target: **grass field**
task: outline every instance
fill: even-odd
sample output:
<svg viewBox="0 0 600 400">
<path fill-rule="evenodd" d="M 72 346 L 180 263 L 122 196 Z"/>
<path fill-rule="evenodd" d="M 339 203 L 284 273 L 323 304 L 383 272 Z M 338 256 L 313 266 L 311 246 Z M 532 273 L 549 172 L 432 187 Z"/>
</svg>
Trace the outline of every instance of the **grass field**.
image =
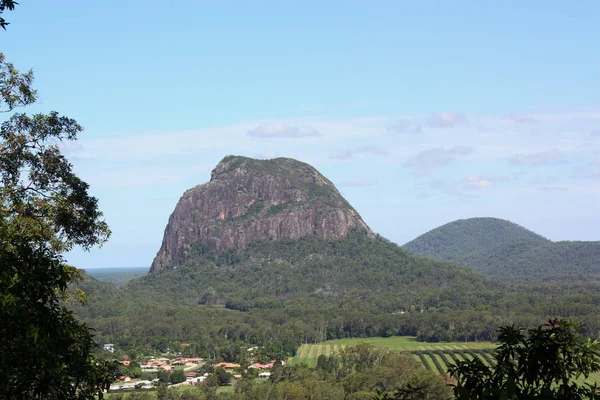
<svg viewBox="0 0 600 400">
<path fill-rule="evenodd" d="M 397 336 L 399 337 L 381 338 L 355 338 L 332 340 L 317 344 L 302 344 L 297 351 L 296 356 L 288 360 L 291 365 L 296 364 L 305 363 L 311 366 L 315 366 L 319 355 L 330 355 L 336 353 L 344 347 L 364 343 L 378 347 L 382 347 L 402 351 L 413 352 L 433 350 L 456 350 L 492 349 L 496 346 L 489 342 L 458 342 L 426 343 L 417 341 L 414 337 L 409 337 Z"/>
<path fill-rule="evenodd" d="M 485 365 L 493 365 L 494 361 L 493 356 L 495 344 L 488 342 L 452 342 L 430 343 L 418 342 L 412 337 L 391 337 L 389 338 L 370 338 L 360 339 L 356 338 L 333 340 L 315 344 L 304 344 L 299 347 L 295 357 L 289 358 L 288 363 L 292 365 L 304 363 L 310 366 L 315 366 L 319 355 L 329 356 L 338 352 L 345 347 L 364 343 L 379 347 L 387 348 L 409 353 L 417 360 L 423 364 L 426 369 L 443 374 L 447 373 L 448 366 L 458 360 L 471 359 L 476 356 L 480 357 Z M 600 373 L 594 373 L 585 382 L 600 384 Z"/>
</svg>

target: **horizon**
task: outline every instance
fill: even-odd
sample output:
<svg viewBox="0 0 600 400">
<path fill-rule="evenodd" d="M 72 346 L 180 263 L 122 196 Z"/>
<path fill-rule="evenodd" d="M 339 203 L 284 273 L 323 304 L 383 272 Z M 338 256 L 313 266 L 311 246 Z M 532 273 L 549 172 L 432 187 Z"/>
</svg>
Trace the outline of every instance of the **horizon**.
<svg viewBox="0 0 600 400">
<path fill-rule="evenodd" d="M 289 157 L 308 163 L 332 181 L 373 231 L 400 245 L 456 219 L 491 217 L 508 220 L 552 240 L 600 241 L 600 210 L 596 202 L 600 191 L 600 54 L 595 50 L 600 39 L 597 17 L 600 3 L 585 0 L 568 6 L 558 2 L 505 3 L 483 7 L 472 1 L 457 7 L 449 2 L 436 3 L 344 2 L 270 2 L 202 4 L 182 1 L 168 3 L 132 1 L 124 5 L 114 0 L 100 3 L 65 2 L 60 4 L 24 2 L 5 16 L 10 23 L 4 35 L 3 53 L 21 72 L 33 68 L 40 100 L 34 106 L 16 111 L 29 113 L 55 110 L 76 120 L 86 129 L 78 141 L 64 144 L 62 149 L 98 201 L 113 234 L 106 246 L 88 253 L 78 250 L 67 254 L 68 262 L 83 269 L 150 265 L 158 250 L 169 215 L 185 190 L 208 181 L 212 168 L 228 153 L 259 158 Z"/>
</svg>

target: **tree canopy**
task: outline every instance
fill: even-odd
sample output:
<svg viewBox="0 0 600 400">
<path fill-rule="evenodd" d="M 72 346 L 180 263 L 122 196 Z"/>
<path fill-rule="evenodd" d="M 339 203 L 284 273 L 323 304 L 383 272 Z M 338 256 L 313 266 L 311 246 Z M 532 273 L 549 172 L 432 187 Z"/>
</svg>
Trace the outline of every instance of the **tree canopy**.
<svg viewBox="0 0 600 400">
<path fill-rule="evenodd" d="M 111 364 L 96 362 L 91 354 L 95 346 L 90 329 L 75 319 L 72 312 L 62 304 L 69 297 L 68 284 L 79 277 L 79 271 L 65 263 L 63 254 L 75 246 L 85 249 L 102 244 L 108 237 L 110 232 L 98 208 L 96 198 L 88 194 L 88 185 L 75 175 L 69 162 L 60 151 L 60 145 L 65 141 L 75 140 L 82 127 L 74 120 L 51 111 L 51 113 L 30 115 L 15 113 L 2 123 L 0 130 L 0 259 L 3 263 L 0 272 L 0 374 L 3 378 L 0 383 L 0 397 L 10 399 L 91 399 L 110 381 L 112 370 Z M 0 54 L 0 111 L 6 113 L 35 102 L 37 93 L 31 88 L 33 72 L 21 73 Z M 6 1 L 1 6 L 11 9 Z M 83 293 L 76 296 L 83 301 Z"/>
<path fill-rule="evenodd" d="M 13 0 L 1 0 L 0 3 L 0 28 L 6 30 L 6 26 L 10 24 L 1 16 L 4 12 L 6 10 L 10 10 L 10 11 L 14 10 L 15 5 L 19 4 Z"/>
<path fill-rule="evenodd" d="M 576 325 L 570 321 L 554 319 L 545 324 L 527 332 L 513 325 L 500 328 L 498 337 L 499 341 L 496 357 L 497 364 L 493 367 L 486 366 L 480 358 L 459 362 L 449 372 L 458 379 L 453 391 L 457 399 L 471 400 L 482 399 L 553 399 L 562 400 L 595 399 L 600 397 L 597 385 L 580 385 L 576 380 L 582 376 L 586 378 L 592 373 L 600 370 L 600 353 L 598 341 L 589 339 L 579 334 Z"/>
<path fill-rule="evenodd" d="M 455 262 L 491 277 L 509 280 L 521 280 L 525 278 L 531 280 L 559 280 L 568 276 L 570 280 L 580 278 L 584 280 L 600 278 L 600 241 L 567 241 L 553 242 L 512 222 L 495 218 L 470 218 L 451 222 L 427 232 L 403 246 L 404 249 L 414 254 L 443 261 Z"/>
</svg>

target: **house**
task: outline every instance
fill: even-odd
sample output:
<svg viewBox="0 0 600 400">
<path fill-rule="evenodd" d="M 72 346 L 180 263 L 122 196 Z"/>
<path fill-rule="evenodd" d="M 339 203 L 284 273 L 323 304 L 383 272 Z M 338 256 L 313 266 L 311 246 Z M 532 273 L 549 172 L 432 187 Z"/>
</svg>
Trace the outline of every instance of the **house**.
<svg viewBox="0 0 600 400">
<path fill-rule="evenodd" d="M 250 369 L 255 369 L 262 370 L 269 369 L 273 368 L 274 364 L 275 364 L 276 360 L 271 360 L 269 363 L 265 364 L 255 363 L 248 367 Z"/>
<path fill-rule="evenodd" d="M 270 372 L 261 372 L 258 376 L 258 378 L 269 378 L 271 374 Z"/>
<path fill-rule="evenodd" d="M 153 360 L 149 362 L 148 363 L 146 366 L 148 368 L 158 368 L 166 364 L 162 361 L 158 360 Z"/>
<path fill-rule="evenodd" d="M 104 344 L 103 346 L 103 350 L 108 351 L 112 353 L 114 352 L 114 344 Z"/>
<path fill-rule="evenodd" d="M 128 366 L 130 365 L 130 361 L 128 360 L 121 360 L 123 361 L 119 361 L 122 365 L 127 366 Z"/>
<path fill-rule="evenodd" d="M 201 377 L 186 378 L 186 383 L 193 385 L 197 383 L 201 383 L 207 378 L 204 376 L 199 376 Z"/>
<path fill-rule="evenodd" d="M 183 357 L 179 359 L 187 365 L 188 363 L 192 363 L 196 364 L 200 363 L 204 361 L 202 358 L 187 358 Z"/>
<path fill-rule="evenodd" d="M 223 368 L 227 370 L 232 370 L 240 367 L 240 364 L 231 363 L 225 362 L 221 362 L 215 365 L 216 368 Z"/>
<path fill-rule="evenodd" d="M 174 367 L 169 365 L 163 365 L 161 368 L 166 371 L 173 371 L 174 369 Z"/>
<path fill-rule="evenodd" d="M 197 373 L 196 371 L 189 371 L 191 372 L 186 372 L 185 371 L 184 376 L 189 377 L 194 377 L 198 374 Z"/>
</svg>

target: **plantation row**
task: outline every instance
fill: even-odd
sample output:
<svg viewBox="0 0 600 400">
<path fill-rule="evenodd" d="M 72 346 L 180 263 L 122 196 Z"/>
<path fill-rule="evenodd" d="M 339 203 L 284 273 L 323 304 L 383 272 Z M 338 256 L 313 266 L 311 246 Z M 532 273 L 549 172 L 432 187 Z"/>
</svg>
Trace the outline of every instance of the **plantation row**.
<svg viewBox="0 0 600 400">
<path fill-rule="evenodd" d="M 494 344 L 487 342 L 441 343 L 427 343 L 419 342 L 409 337 L 393 337 L 391 338 L 371 338 L 367 340 L 355 339 L 343 339 L 314 344 L 304 344 L 299 347 L 295 357 L 290 358 L 287 362 L 291 365 L 303 363 L 315 367 L 320 355 L 331 356 L 347 346 L 366 343 L 379 347 L 387 348 L 409 353 L 427 369 L 447 376 L 448 367 L 458 361 L 470 360 L 477 356 L 481 359 L 484 364 L 491 367 L 495 365 L 494 353 L 495 349 Z M 600 385 L 600 373 L 594 373 L 585 380 L 582 376 L 579 380 Z"/>
<path fill-rule="evenodd" d="M 479 357 L 486 365 L 491 366 L 495 365 L 495 361 L 493 357 L 494 349 L 457 349 L 455 350 L 436 350 L 414 351 L 409 351 L 417 359 L 421 362 L 426 369 L 443 374 L 447 374 L 449 366 L 455 364 L 460 361 L 471 360 L 476 357 Z"/>
<path fill-rule="evenodd" d="M 415 354 L 422 353 L 446 351 L 452 353 L 467 354 L 472 351 L 494 351 L 494 345 L 488 342 L 441 343 L 423 343 L 414 341 L 412 338 L 401 337 L 385 338 L 374 338 L 368 341 L 356 340 L 339 340 L 331 341 L 315 344 L 304 344 L 299 347 L 295 356 L 288 360 L 291 365 L 304 363 L 310 366 L 315 366 L 320 355 L 329 356 L 340 351 L 340 350 L 349 345 L 355 345 L 361 343 L 367 343 L 378 347 L 382 347 Z M 431 360 L 432 368 L 435 364 Z"/>
</svg>

